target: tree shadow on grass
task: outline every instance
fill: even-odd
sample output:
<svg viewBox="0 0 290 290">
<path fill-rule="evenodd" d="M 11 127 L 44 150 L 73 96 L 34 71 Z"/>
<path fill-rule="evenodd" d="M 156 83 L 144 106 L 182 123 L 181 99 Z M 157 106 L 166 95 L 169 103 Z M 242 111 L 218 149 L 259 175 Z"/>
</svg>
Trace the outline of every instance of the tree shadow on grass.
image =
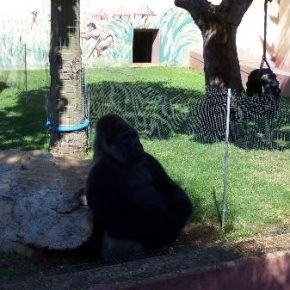
<svg viewBox="0 0 290 290">
<path fill-rule="evenodd" d="M 111 112 L 117 113 L 135 127 L 143 138 L 156 139 L 167 139 L 176 133 L 187 134 L 193 136 L 193 140 L 202 143 L 213 143 L 223 141 L 225 137 L 226 126 L 225 122 L 226 116 L 226 106 L 227 94 L 216 90 L 207 89 L 207 94 L 193 89 L 184 89 L 171 87 L 165 82 L 114 82 L 105 81 L 98 83 L 89 84 L 87 90 L 90 101 L 90 114 L 92 127 L 102 115 Z M 232 115 L 230 123 L 230 142 L 244 149 L 275 149 L 284 150 L 290 148 L 290 119 L 289 106 L 284 105 L 272 114 L 267 113 L 272 110 L 271 104 L 260 98 L 255 98 L 249 101 L 244 98 L 241 103 L 243 117 Z M 235 114 L 241 113 L 236 110 Z"/>
<path fill-rule="evenodd" d="M 24 93 L 17 93 L 15 101 L 15 96 L 3 95 L 6 98 L 11 98 L 11 103 L 7 107 L 0 109 L 0 150 L 16 149 L 25 150 L 31 150 L 35 149 L 44 150 L 48 150 L 48 140 L 47 131 L 45 127 L 45 122 L 46 118 L 45 113 L 45 97 L 48 91 L 48 87 L 44 87 L 37 90 L 32 90 L 27 93 L 28 98 L 26 102 L 25 98 L 26 94 Z"/>
<path fill-rule="evenodd" d="M 199 91 L 192 89 L 193 90 L 168 87 L 167 82 L 111 82 L 105 81 L 88 85 L 88 96 L 90 99 L 90 118 L 93 126 L 101 116 L 107 113 L 112 112 L 116 113 L 128 121 L 131 125 L 137 129 L 140 135 L 144 138 L 168 139 L 175 133 L 185 133 L 187 128 L 183 127 L 193 102 L 198 100 L 201 96 Z"/>
<path fill-rule="evenodd" d="M 0 81 L 0 93 L 7 88 L 8 88 L 8 85 L 4 82 Z"/>
</svg>

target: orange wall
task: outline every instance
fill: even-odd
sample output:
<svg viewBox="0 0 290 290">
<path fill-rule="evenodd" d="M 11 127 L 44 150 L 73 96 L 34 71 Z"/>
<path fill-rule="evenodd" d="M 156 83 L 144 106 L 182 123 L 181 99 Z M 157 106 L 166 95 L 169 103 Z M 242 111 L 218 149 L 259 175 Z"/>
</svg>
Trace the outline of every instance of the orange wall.
<svg viewBox="0 0 290 290">
<path fill-rule="evenodd" d="M 284 68 L 290 68 L 290 0 L 274 0 L 268 3 L 267 34 L 267 58 L 271 65 L 271 66 L 283 69 Z M 249 64 L 261 61 L 263 50 L 264 28 L 264 0 L 254 0 L 244 17 L 238 29 L 237 38 L 237 44 L 240 60 L 243 63 L 249 63 Z"/>
<path fill-rule="evenodd" d="M 276 56 L 277 58 L 276 63 L 278 67 L 287 67 L 290 71 L 290 1 L 288 0 L 281 0 L 280 3 L 279 19 L 278 30 L 278 37 L 276 45 Z"/>
</svg>

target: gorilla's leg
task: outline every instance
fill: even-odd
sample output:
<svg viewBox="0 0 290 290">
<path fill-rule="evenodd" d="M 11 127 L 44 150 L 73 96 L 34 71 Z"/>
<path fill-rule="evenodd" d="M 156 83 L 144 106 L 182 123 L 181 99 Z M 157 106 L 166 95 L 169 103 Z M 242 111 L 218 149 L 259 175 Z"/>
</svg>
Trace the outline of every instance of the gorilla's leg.
<svg viewBox="0 0 290 290">
<path fill-rule="evenodd" d="M 141 243 L 131 240 L 120 240 L 112 238 L 106 233 L 105 234 L 102 243 L 102 250 L 101 248 L 102 255 L 105 260 L 110 260 L 108 259 L 127 257 L 134 256 L 140 254 L 144 252 L 144 248 Z"/>
</svg>

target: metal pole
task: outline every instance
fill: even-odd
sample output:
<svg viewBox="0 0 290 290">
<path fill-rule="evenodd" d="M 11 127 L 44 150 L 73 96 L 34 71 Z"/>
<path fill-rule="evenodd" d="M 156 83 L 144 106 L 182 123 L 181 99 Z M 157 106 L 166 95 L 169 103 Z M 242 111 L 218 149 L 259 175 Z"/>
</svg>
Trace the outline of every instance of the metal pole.
<svg viewBox="0 0 290 290">
<path fill-rule="evenodd" d="M 87 87 L 87 69 L 85 65 L 84 67 L 84 87 L 85 103 L 85 116 L 86 114 L 87 118 L 90 118 L 89 113 L 89 101 Z"/>
<path fill-rule="evenodd" d="M 89 121 L 90 119 L 89 111 L 90 112 L 89 106 L 90 106 L 88 93 L 87 90 L 87 71 L 86 66 L 83 66 L 83 72 L 84 96 L 84 100 L 85 116 Z M 87 149 L 88 149 L 90 145 L 89 141 L 90 123 L 86 129 L 87 143 L 86 145 Z"/>
<path fill-rule="evenodd" d="M 229 140 L 228 142 L 229 137 L 229 133 L 230 113 L 230 105 L 231 93 L 231 89 L 228 89 L 227 100 L 227 105 L 226 124 L 226 131 L 224 149 L 224 173 L 223 188 L 223 192 L 222 211 L 222 218 L 221 223 L 222 230 L 224 230 L 226 213 L 227 211 L 226 203 L 227 197 L 228 174 L 228 148 Z"/>
<path fill-rule="evenodd" d="M 27 48 L 25 43 L 24 48 L 24 55 L 25 71 L 25 98 L 27 104 L 28 98 L 28 84 L 27 69 Z"/>
</svg>

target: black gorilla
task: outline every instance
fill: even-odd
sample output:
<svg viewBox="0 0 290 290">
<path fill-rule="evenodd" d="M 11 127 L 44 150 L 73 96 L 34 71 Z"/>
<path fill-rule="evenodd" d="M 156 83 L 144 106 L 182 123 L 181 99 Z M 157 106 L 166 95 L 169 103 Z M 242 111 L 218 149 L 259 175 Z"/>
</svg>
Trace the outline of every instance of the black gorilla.
<svg viewBox="0 0 290 290">
<path fill-rule="evenodd" d="M 135 254 L 144 251 L 170 245 L 176 239 L 192 212 L 192 205 L 185 192 L 170 178 L 157 160 L 152 156 L 144 151 L 136 130 L 115 114 L 109 114 L 102 117 L 97 124 L 96 133 L 94 163 L 87 180 L 87 202 L 93 212 L 95 221 L 103 227 L 104 231 L 102 253 L 105 258 L 123 255 Z"/>
</svg>

